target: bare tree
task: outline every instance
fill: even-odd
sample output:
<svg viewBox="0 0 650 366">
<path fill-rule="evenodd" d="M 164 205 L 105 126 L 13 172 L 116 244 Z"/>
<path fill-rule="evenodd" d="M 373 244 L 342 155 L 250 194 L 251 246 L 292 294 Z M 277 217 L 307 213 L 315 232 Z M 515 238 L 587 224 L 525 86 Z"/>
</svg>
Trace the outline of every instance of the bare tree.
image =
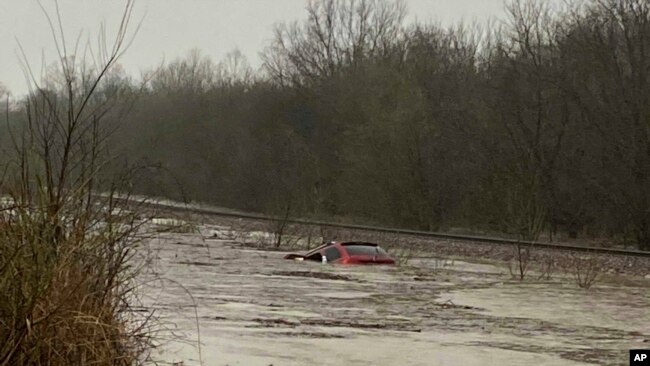
<svg viewBox="0 0 650 366">
<path fill-rule="evenodd" d="M 401 1 L 391 2 L 384 0 L 311 0 L 307 7 L 308 19 L 304 24 L 280 25 L 276 27 L 274 42 L 262 55 L 265 69 L 275 81 L 281 84 L 299 84 L 308 83 L 334 75 L 344 67 L 357 65 L 369 57 L 387 55 L 400 35 L 402 22 L 405 16 L 405 7 Z"/>
<path fill-rule="evenodd" d="M 202 55 L 200 50 L 196 49 L 192 49 L 185 58 L 179 58 L 173 61 L 168 65 L 163 65 L 155 72 L 151 82 L 152 91 L 162 91 L 180 93 L 196 93 L 208 91 L 216 85 L 217 79 L 217 67 L 210 58 Z"/>
<path fill-rule="evenodd" d="M 235 86 L 239 85 L 244 86 L 249 86 L 254 80 L 254 73 L 246 58 L 239 49 L 235 49 L 227 54 L 224 58 L 217 66 L 218 82 L 223 86 Z"/>
<path fill-rule="evenodd" d="M 602 218 L 611 231 L 630 233 L 641 248 L 650 249 L 650 174 L 650 128 L 648 122 L 650 118 L 650 76 L 648 72 L 650 65 L 648 50 L 650 43 L 650 7 L 645 0 L 620 0 L 590 1 L 583 10 L 572 14 L 573 27 L 569 29 L 567 43 L 573 50 L 573 56 L 583 67 L 575 68 L 570 86 L 573 98 L 584 116 L 586 127 L 594 131 L 593 135 L 598 144 L 586 146 L 595 166 L 601 165 L 604 169 L 590 171 L 588 175 L 592 189 L 607 208 L 619 213 L 616 217 Z M 583 80 L 590 80 L 586 86 Z"/>
</svg>

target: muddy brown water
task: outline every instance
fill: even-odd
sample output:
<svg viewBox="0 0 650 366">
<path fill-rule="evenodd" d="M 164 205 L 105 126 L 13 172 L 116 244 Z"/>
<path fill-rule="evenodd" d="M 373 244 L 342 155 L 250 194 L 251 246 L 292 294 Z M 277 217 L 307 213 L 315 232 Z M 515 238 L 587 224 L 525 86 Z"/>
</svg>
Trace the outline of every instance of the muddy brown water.
<svg viewBox="0 0 650 366">
<path fill-rule="evenodd" d="M 440 365 L 627 365 L 629 348 L 650 348 L 650 288 L 644 285 L 626 286 L 613 283 L 598 285 L 589 290 L 581 289 L 565 279 L 546 281 L 512 281 L 505 267 L 454 260 L 413 259 L 408 266 L 341 266 L 282 260 L 284 253 L 251 249 L 227 239 L 207 239 L 208 235 L 162 233 L 148 243 L 157 276 L 143 274 L 143 301 L 160 317 L 165 341 L 153 353 L 161 365 L 181 361 L 186 365 Z M 204 234 L 220 229 L 203 227 Z"/>
</svg>

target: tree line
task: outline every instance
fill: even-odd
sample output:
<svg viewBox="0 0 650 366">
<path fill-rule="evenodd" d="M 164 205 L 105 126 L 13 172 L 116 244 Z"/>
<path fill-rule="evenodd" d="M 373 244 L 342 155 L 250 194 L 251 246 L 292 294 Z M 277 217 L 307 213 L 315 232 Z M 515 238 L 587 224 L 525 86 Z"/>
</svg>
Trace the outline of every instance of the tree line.
<svg viewBox="0 0 650 366">
<path fill-rule="evenodd" d="M 611 243 L 634 243 L 639 249 L 650 249 L 650 6 L 645 0 L 587 0 L 557 9 L 542 1 L 512 1 L 506 4 L 507 19 L 487 25 L 462 24 L 446 27 L 430 23 L 407 23 L 404 3 L 385 0 L 309 0 L 303 22 L 276 26 L 271 44 L 261 52 L 262 70 L 253 70 L 236 50 L 216 64 L 196 50 L 137 80 L 122 72 L 113 72 L 95 98 L 117 99 L 122 107 L 110 117 L 122 126 L 112 134 L 110 146 L 117 157 L 105 174 L 112 174 L 121 166 L 136 163 L 140 172 L 132 183 L 138 193 L 201 201 L 239 209 L 285 215 L 360 222 L 428 230 L 461 230 L 499 233 L 526 240 L 553 239 L 559 236 L 605 238 Z M 18 130 L 25 119 L 25 101 L 7 109 L 8 126 Z M 11 144 L 8 132 L 0 136 L 2 147 Z"/>
</svg>

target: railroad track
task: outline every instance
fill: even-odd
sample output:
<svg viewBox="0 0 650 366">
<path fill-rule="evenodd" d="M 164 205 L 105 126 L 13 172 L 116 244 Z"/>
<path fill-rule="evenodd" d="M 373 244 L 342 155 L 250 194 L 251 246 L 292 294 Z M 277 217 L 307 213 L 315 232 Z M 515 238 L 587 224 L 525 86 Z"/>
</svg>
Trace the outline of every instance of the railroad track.
<svg viewBox="0 0 650 366">
<path fill-rule="evenodd" d="M 214 208 L 202 208 L 183 205 L 169 204 L 153 202 L 147 202 L 146 205 L 154 208 L 191 213 L 195 214 L 208 215 L 265 221 L 272 221 L 283 220 L 289 223 L 298 224 L 360 230 L 417 236 L 442 239 L 510 245 L 514 245 L 518 244 L 538 248 L 545 248 L 559 250 L 572 251 L 642 257 L 650 257 L 650 251 L 629 250 L 595 247 L 590 247 L 543 242 L 521 241 L 511 239 L 490 237 L 471 235 L 463 235 L 435 232 L 404 229 L 352 224 L 346 224 L 300 219 L 286 219 L 264 215 L 237 212 L 222 210 Z"/>
</svg>

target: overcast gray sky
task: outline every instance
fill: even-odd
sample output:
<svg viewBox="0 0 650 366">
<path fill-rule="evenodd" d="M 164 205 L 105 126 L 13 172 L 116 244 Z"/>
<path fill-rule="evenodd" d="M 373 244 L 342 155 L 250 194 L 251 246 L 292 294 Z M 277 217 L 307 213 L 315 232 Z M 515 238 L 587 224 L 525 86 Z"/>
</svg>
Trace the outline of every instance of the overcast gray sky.
<svg viewBox="0 0 650 366">
<path fill-rule="evenodd" d="M 134 24 L 143 19 L 142 26 L 132 46 L 120 63 L 130 74 L 134 75 L 161 63 L 163 59 L 168 61 L 184 55 L 193 48 L 197 48 L 217 61 L 234 48 L 239 48 L 255 68 L 260 64 L 258 53 L 271 38 L 273 24 L 304 19 L 306 0 L 136 0 L 133 17 Z M 43 55 L 47 64 L 54 62 L 54 51 L 52 39 L 47 22 L 36 0 L 0 0 L 0 43 L 4 49 L 0 52 L 0 82 L 17 96 L 27 91 L 26 82 L 20 67 L 17 40 L 21 43 L 33 68 L 40 69 Z M 463 19 L 467 21 L 482 21 L 503 15 L 503 0 L 406 0 L 410 20 L 435 20 L 447 25 Z M 69 43 L 73 43 L 80 31 L 87 35 L 96 36 L 101 20 L 109 26 L 117 24 L 125 1 L 111 0 L 59 0 L 62 18 Z M 55 2 L 51 0 L 41 0 L 42 4 L 51 11 Z"/>
</svg>

